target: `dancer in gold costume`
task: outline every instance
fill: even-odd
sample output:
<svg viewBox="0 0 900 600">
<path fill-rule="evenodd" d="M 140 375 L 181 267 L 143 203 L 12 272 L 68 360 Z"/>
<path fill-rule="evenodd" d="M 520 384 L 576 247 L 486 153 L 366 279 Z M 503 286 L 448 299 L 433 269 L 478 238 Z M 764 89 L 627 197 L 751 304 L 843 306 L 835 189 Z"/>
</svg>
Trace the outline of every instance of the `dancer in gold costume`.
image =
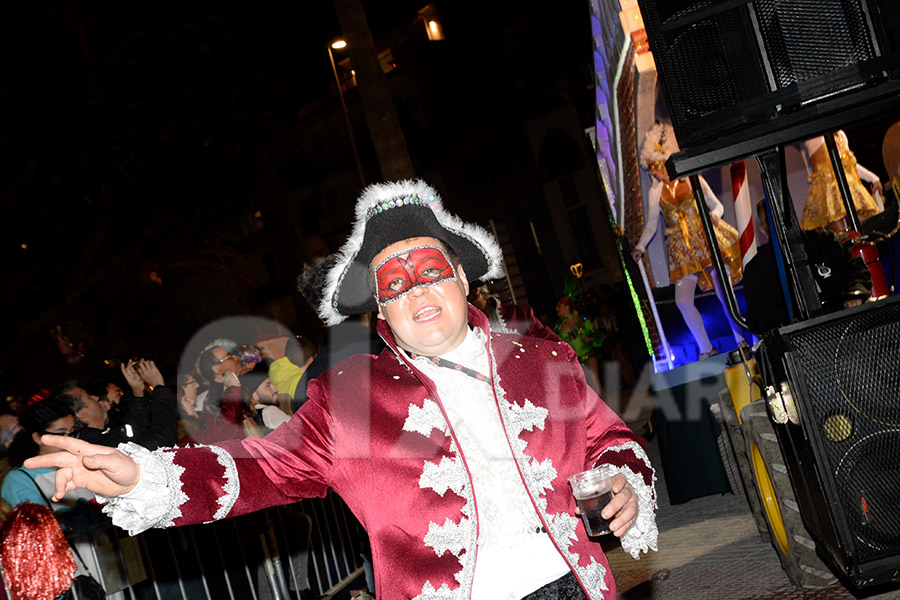
<svg viewBox="0 0 900 600">
<path fill-rule="evenodd" d="M 804 147 L 808 163 L 810 184 L 807 194 L 800 227 L 805 230 L 824 228 L 834 231 L 842 231 L 847 229 L 846 213 L 823 136 L 804 141 Z M 882 193 L 882 186 L 878 176 L 858 163 L 850 147 L 845 131 L 840 130 L 833 133 L 840 154 L 844 170 L 856 211 L 861 221 L 881 212 L 883 207 L 863 184 L 863 180 L 872 185 L 874 194 L 879 198 Z"/>
<path fill-rule="evenodd" d="M 650 169 L 654 182 L 648 194 L 648 205 L 643 233 L 632 254 L 635 261 L 639 262 L 656 232 L 660 211 L 665 217 L 670 279 L 675 285 L 675 301 L 700 350 L 700 359 L 718 354 L 718 350 L 711 344 L 701 316 L 694 303 L 697 283 L 703 291 L 714 288 L 727 317 L 728 311 L 723 291 L 717 279 L 690 183 L 686 180 L 670 181 L 664 165 L 665 160 L 678 149 L 674 133 L 670 125 L 657 121 L 645 137 L 641 152 L 641 163 Z M 742 275 L 738 232 L 721 218 L 724 208 L 705 180 L 700 176 L 700 182 L 726 268 L 732 283 L 740 281 Z M 728 317 L 735 340 L 739 343 L 744 341 L 740 328 Z"/>
</svg>

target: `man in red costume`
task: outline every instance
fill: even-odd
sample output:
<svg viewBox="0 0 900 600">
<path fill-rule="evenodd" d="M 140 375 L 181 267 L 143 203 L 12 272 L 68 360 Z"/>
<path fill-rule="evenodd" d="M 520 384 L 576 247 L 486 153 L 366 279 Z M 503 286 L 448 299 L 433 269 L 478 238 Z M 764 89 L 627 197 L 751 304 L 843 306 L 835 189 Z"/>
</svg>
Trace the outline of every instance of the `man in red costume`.
<svg viewBox="0 0 900 600">
<path fill-rule="evenodd" d="M 58 491 L 84 486 L 109 499 L 105 509 L 118 525 L 130 531 L 209 521 L 325 494 L 329 487 L 339 493 L 369 533 L 379 599 L 615 599 L 615 583 L 600 545 L 587 537 L 566 478 L 602 462 L 615 468 L 614 497 L 604 510 L 613 533 L 633 556 L 656 547 L 654 474 L 641 442 L 586 384 L 572 347 L 562 342 L 491 331 L 484 313 L 465 302 L 470 281 L 502 276 L 500 247 L 488 232 L 447 212 L 433 189 L 419 180 L 369 186 L 358 201 L 354 231 L 318 281 L 306 281 L 319 292 L 316 304 L 320 317 L 331 326 L 350 315 L 378 310 L 379 332 L 388 347 L 378 355 L 355 355 L 309 383 L 308 400 L 291 420 L 264 438 L 229 441 L 215 445 L 150 452 L 129 443 L 114 451 L 61 437 L 44 441 L 69 451 L 37 458 L 30 466 L 59 466 Z"/>
</svg>

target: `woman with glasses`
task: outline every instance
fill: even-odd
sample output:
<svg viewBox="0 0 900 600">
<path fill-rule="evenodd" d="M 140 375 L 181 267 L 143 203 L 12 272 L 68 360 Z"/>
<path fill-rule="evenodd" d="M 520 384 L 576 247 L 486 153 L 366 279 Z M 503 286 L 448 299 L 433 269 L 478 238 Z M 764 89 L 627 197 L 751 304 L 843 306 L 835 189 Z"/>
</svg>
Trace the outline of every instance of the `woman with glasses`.
<svg viewBox="0 0 900 600">
<path fill-rule="evenodd" d="M 88 500 L 93 499 L 93 494 L 84 490 L 72 490 L 57 502 L 48 501 L 55 491 L 55 470 L 50 468 L 30 469 L 21 466 L 27 458 L 59 451 L 54 448 L 41 443 L 41 435 L 48 434 L 70 436 L 75 434 L 75 418 L 66 405 L 56 400 L 46 399 L 30 405 L 19 418 L 20 427 L 10 445 L 8 458 L 12 470 L 3 480 L 0 496 L 13 507 L 26 502 L 48 505 L 60 517 L 67 511 L 75 509 L 79 499 Z M 64 529 L 66 528 L 65 519 L 61 519 Z"/>
<path fill-rule="evenodd" d="M 105 523 L 109 520 L 101 513 L 92 493 L 85 489 L 71 490 L 57 501 L 50 500 L 55 492 L 55 468 L 30 469 L 23 466 L 24 460 L 34 456 L 58 452 L 59 450 L 41 443 L 41 436 L 45 434 L 72 436 L 76 434 L 75 417 L 64 403 L 56 399 L 51 398 L 38 401 L 27 407 L 19 419 L 20 428 L 14 438 L 9 450 L 9 463 L 13 468 L 4 479 L 0 493 L 3 500 L 13 507 L 26 503 L 32 503 L 49 506 L 64 532 L 70 544 L 78 550 L 77 569 L 75 575 L 90 574 L 96 581 L 106 581 L 110 600 L 119 600 L 124 596 L 111 587 L 115 574 L 106 573 L 104 579 L 100 572 L 101 561 L 111 565 L 116 559 L 109 544 L 103 546 L 104 530 L 97 527 L 100 523 Z"/>
</svg>

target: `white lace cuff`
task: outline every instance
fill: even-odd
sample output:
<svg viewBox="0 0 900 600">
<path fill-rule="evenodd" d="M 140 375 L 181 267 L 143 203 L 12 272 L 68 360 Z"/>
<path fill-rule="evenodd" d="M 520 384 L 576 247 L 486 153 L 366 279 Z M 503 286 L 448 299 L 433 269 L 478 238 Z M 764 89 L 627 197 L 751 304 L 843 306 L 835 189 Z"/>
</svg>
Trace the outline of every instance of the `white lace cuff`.
<svg viewBox="0 0 900 600">
<path fill-rule="evenodd" d="M 638 502 L 638 515 L 636 521 L 620 538 L 623 549 L 635 559 L 639 559 L 642 551 L 646 553 L 650 550 L 658 551 L 658 531 L 655 517 L 657 508 L 654 487 L 656 478 L 653 474 L 653 484 L 646 486 L 643 476 L 632 471 L 626 467 L 616 467 L 616 470 L 624 475 L 636 493 Z"/>
<path fill-rule="evenodd" d="M 165 459 L 157 452 L 152 452 L 132 442 L 118 445 L 118 450 L 129 456 L 139 464 L 141 469 L 139 482 L 133 490 L 118 497 L 96 496 L 97 501 L 104 505 L 103 512 L 111 517 L 113 524 L 127 531 L 131 535 L 135 535 L 155 526 L 166 526 L 175 503 L 176 491 L 180 491 L 180 479 L 177 483 L 177 490 L 170 486 L 170 478 Z"/>
</svg>

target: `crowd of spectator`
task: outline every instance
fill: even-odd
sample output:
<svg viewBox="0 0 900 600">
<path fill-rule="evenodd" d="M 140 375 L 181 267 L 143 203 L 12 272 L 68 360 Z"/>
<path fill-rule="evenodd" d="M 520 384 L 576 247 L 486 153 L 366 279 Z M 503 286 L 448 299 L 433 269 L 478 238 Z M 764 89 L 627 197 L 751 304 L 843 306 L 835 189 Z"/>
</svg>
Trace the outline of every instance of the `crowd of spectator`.
<svg viewBox="0 0 900 600">
<path fill-rule="evenodd" d="M 63 531 L 70 539 L 107 521 L 98 503 L 87 490 L 71 490 L 63 498 L 53 499 L 55 472 L 49 469 L 28 469 L 22 464 L 30 457 L 57 450 L 41 443 L 42 434 L 73 436 L 111 448 L 130 441 L 150 449 L 262 436 L 286 422 L 305 399 L 307 372 L 317 355 L 317 345 L 302 337 L 279 333 L 262 335 L 244 345 L 226 338 L 212 339 L 198 355 L 191 369 L 167 380 L 154 360 L 138 358 L 123 361 L 118 367 L 122 378 L 106 376 L 88 381 L 69 380 L 35 394 L 21 411 L 0 410 L 0 524 L 25 502 L 49 507 Z M 88 564 L 86 570 L 94 576 L 97 565 Z M 322 358 L 330 365 L 332 356 Z"/>
</svg>

